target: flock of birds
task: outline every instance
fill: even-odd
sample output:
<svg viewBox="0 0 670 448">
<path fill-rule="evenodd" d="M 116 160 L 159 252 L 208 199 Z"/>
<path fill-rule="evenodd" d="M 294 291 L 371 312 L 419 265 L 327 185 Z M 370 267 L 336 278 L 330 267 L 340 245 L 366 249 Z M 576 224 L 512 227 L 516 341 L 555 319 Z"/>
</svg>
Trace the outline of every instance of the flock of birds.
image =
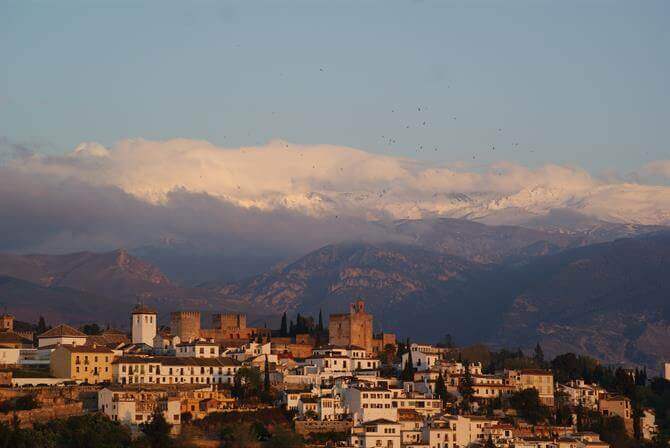
<svg viewBox="0 0 670 448">
<path fill-rule="evenodd" d="M 389 147 L 398 144 L 399 139 L 395 136 L 382 135 L 381 138 L 383 144 Z M 429 123 L 426 119 L 421 119 L 420 123 L 414 126 L 410 124 L 404 124 L 404 130 L 408 130 L 414 128 L 429 128 Z M 424 113 L 429 109 L 425 106 L 420 105 L 416 107 L 418 113 Z M 415 148 L 415 152 L 418 153 L 424 150 L 424 144 L 418 144 Z M 511 146 L 514 151 L 520 149 L 520 142 L 513 142 Z M 440 149 L 439 146 L 431 145 L 433 151 L 437 153 Z M 490 151 L 496 151 L 496 145 L 494 144 L 490 144 Z M 271 116 L 278 117 L 279 113 L 276 111 L 271 111 Z M 324 73 L 327 69 L 324 67 L 319 67 L 319 72 Z M 399 110 L 394 108 L 389 111 L 393 114 L 396 114 Z M 456 121 L 458 116 L 451 116 L 451 121 Z M 497 133 L 502 133 L 504 128 L 497 128 Z M 471 156 L 473 160 L 477 160 L 477 155 L 476 153 Z M 290 149 L 290 144 L 285 144 L 285 149 Z M 247 136 L 251 138 L 251 131 L 248 131 Z M 280 72 L 280 77 L 284 77 L 284 73 Z M 530 148 L 529 152 L 534 152 L 534 149 Z M 303 157 L 303 153 L 299 153 L 299 157 Z M 317 165 L 312 165 L 315 170 Z M 223 138 L 225 141 L 226 137 L 224 134 Z M 452 86 L 447 85 L 447 89 Z"/>
<path fill-rule="evenodd" d="M 404 130 L 417 129 L 426 129 L 430 127 L 430 123 L 427 117 L 423 116 L 413 124 L 404 123 L 401 128 Z M 396 146 L 400 140 L 397 136 L 385 135 L 381 135 L 381 139 L 383 144 L 388 147 Z M 429 110 L 426 106 L 420 105 L 416 107 L 416 112 L 423 115 Z M 420 154 L 424 149 L 424 144 L 419 144 L 415 146 L 415 152 Z M 514 151 L 520 149 L 520 143 L 516 141 L 511 143 L 511 147 Z M 441 147 L 434 145 L 429 145 L 434 152 L 438 152 Z M 271 117 L 279 117 L 279 112 L 275 111 L 271 111 Z M 393 107 L 390 112 L 398 115 L 399 109 Z M 490 151 L 496 151 L 496 144 L 490 144 Z M 290 150 L 292 146 L 288 143 L 284 143 L 284 148 Z M 503 134 L 503 127 L 497 128 L 497 134 Z M 457 121 L 458 116 L 450 116 L 451 121 Z M 325 68 L 320 66 L 319 71 L 321 73 L 325 72 Z M 472 160 L 477 160 L 477 154 L 472 154 Z M 344 167 L 339 167 L 340 172 L 344 172 Z M 317 165 L 313 164 L 312 169 L 316 169 Z M 495 174 L 502 175 L 502 171 L 499 171 Z M 303 153 L 301 151 L 298 156 L 303 157 Z M 251 130 L 247 135 L 251 138 Z M 529 148 L 530 153 L 535 149 Z M 240 191 L 240 185 L 236 188 Z M 337 219 L 339 215 L 333 216 Z M 279 74 L 283 77 L 284 73 Z M 222 138 L 226 139 L 225 134 Z M 379 197 L 383 196 L 382 192 Z M 447 86 L 449 89 L 451 86 Z"/>
</svg>

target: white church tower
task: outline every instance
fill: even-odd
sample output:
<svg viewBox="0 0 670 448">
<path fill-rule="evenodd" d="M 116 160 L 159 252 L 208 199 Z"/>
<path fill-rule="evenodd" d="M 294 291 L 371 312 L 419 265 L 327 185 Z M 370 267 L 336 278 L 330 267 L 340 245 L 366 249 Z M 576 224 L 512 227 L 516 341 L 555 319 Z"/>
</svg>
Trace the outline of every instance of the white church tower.
<svg viewBox="0 0 670 448">
<path fill-rule="evenodd" d="M 156 335 L 157 321 L 157 315 L 156 311 L 140 303 L 137 304 L 132 312 L 132 343 L 143 343 L 153 347 L 153 340 Z"/>
</svg>

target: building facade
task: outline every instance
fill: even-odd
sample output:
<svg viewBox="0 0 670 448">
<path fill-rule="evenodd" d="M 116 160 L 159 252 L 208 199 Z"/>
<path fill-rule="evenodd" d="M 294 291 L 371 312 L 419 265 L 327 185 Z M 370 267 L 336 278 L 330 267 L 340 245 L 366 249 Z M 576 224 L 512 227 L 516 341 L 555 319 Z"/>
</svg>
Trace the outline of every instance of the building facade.
<svg viewBox="0 0 670 448">
<path fill-rule="evenodd" d="M 57 378 L 68 378 L 72 380 L 93 384 L 112 381 L 112 363 L 114 359 L 114 353 L 108 348 L 94 345 L 86 346 L 60 345 L 53 350 L 50 357 L 50 373 Z"/>
</svg>

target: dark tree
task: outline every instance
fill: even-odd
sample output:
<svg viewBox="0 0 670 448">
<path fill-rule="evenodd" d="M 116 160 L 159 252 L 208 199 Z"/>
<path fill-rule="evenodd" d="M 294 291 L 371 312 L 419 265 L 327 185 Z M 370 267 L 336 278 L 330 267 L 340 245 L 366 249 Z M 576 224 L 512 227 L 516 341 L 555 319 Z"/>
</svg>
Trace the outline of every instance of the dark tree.
<svg viewBox="0 0 670 448">
<path fill-rule="evenodd" d="M 86 324 L 81 327 L 81 330 L 84 334 L 89 335 L 98 335 L 102 333 L 102 330 L 97 323 L 92 323 L 90 324 Z"/>
<path fill-rule="evenodd" d="M 304 322 L 303 318 L 300 313 L 298 313 L 296 319 L 296 324 L 294 329 L 296 334 L 299 334 L 304 333 Z"/>
<path fill-rule="evenodd" d="M 436 382 L 435 388 L 435 392 L 436 396 L 442 400 L 443 406 L 448 401 L 449 395 L 441 371 Z"/>
<path fill-rule="evenodd" d="M 411 350 L 408 350 L 407 353 L 407 361 L 406 361 L 402 371 L 401 377 L 403 381 L 413 381 L 414 377 L 414 371 L 413 360 Z"/>
<path fill-rule="evenodd" d="M 38 322 L 36 329 L 36 334 L 38 335 L 44 333 L 46 330 L 47 332 L 47 326 L 45 320 L 43 316 L 40 316 Z"/>
<path fill-rule="evenodd" d="M 263 390 L 266 400 L 270 400 L 270 370 L 268 357 L 266 354 L 265 358 L 264 373 L 264 379 Z"/>
<path fill-rule="evenodd" d="M 517 411 L 518 415 L 525 419 L 532 424 L 537 424 L 546 420 L 549 416 L 549 409 L 541 404 L 538 391 L 534 388 L 529 388 L 513 393 L 510 398 L 510 405 Z"/>
<path fill-rule="evenodd" d="M 461 408 L 465 411 L 469 411 L 470 409 L 474 394 L 474 390 L 473 386 L 474 384 L 471 372 L 470 371 L 468 363 L 465 363 L 465 371 L 464 375 L 459 384 L 458 389 L 462 397 L 461 402 Z"/>
<path fill-rule="evenodd" d="M 437 343 L 437 346 L 445 348 L 453 348 L 455 347 L 454 340 L 451 334 L 446 334 L 443 338 L 442 340 Z"/>
<path fill-rule="evenodd" d="M 172 440 L 170 437 L 170 430 L 172 425 L 167 422 L 159 408 L 157 406 L 152 414 L 152 418 L 150 422 L 140 425 L 140 429 L 144 434 L 151 448 L 165 448 L 173 445 Z"/>
<path fill-rule="evenodd" d="M 285 337 L 288 335 L 287 323 L 287 319 L 286 312 L 284 312 L 282 316 L 280 328 L 280 336 Z"/>
<path fill-rule="evenodd" d="M 300 448 L 304 446 L 302 439 L 298 434 L 280 425 L 276 425 L 274 432 L 264 446 L 268 448 Z"/>
<path fill-rule="evenodd" d="M 319 312 L 318 321 L 318 332 L 320 333 L 324 331 L 323 319 L 322 315 L 322 311 L 320 308 Z"/>
<path fill-rule="evenodd" d="M 543 367 L 544 363 L 544 354 L 542 348 L 538 342 L 534 350 L 534 356 L 533 358 L 538 367 Z"/>
</svg>

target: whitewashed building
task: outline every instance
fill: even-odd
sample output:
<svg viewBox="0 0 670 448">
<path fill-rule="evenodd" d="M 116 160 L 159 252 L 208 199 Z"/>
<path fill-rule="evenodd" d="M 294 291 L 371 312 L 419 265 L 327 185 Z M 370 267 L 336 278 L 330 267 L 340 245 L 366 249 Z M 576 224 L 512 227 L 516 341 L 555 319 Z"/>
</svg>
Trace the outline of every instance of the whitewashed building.
<svg viewBox="0 0 670 448">
<path fill-rule="evenodd" d="M 237 371 L 241 368 L 241 363 L 231 358 L 207 358 L 164 356 L 121 356 L 112 363 L 113 382 L 121 384 L 232 384 Z"/>
</svg>

